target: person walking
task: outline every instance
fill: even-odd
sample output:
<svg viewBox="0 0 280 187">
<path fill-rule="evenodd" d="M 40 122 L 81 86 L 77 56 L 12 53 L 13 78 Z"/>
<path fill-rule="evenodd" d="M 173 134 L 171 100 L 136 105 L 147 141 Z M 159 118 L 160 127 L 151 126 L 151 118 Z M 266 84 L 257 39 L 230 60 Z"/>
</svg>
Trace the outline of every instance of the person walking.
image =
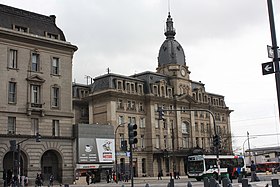
<svg viewBox="0 0 280 187">
<path fill-rule="evenodd" d="M 90 176 L 88 172 L 86 174 L 86 182 L 88 186 L 90 182 L 89 179 L 90 181 Z"/>
<path fill-rule="evenodd" d="M 232 184 L 232 182 L 233 168 L 233 167 L 231 163 L 228 165 L 228 166 L 227 170 L 229 179 Z"/>
<path fill-rule="evenodd" d="M 251 170 L 251 182 L 257 181 L 255 180 L 257 179 L 256 172 L 256 166 L 253 160 L 252 159 L 250 168 Z"/>
<path fill-rule="evenodd" d="M 49 178 L 49 186 L 53 186 L 54 178 L 53 174 L 51 174 Z"/>
<path fill-rule="evenodd" d="M 161 169 L 158 174 L 158 181 L 159 179 L 162 180 L 163 173 Z"/>
</svg>

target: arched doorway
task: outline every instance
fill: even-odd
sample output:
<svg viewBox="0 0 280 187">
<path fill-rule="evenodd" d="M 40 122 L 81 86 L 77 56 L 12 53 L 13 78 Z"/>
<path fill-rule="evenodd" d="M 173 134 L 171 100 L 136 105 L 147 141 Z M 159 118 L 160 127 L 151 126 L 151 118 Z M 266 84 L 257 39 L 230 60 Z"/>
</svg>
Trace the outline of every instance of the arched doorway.
<svg viewBox="0 0 280 187">
<path fill-rule="evenodd" d="M 61 183 L 62 181 L 62 160 L 61 156 L 57 151 L 53 150 L 47 150 L 43 155 L 41 159 L 42 172 L 41 172 L 45 181 L 48 180 L 51 174 L 54 176 L 54 180 L 55 180 Z"/>
<path fill-rule="evenodd" d="M 27 158 L 27 157 L 25 153 L 21 151 L 20 154 L 20 168 L 16 167 L 18 166 L 18 153 L 17 151 L 13 152 L 14 151 L 10 151 L 6 153 L 3 159 L 3 172 L 4 170 L 3 176 L 5 175 L 6 178 L 8 182 L 11 180 L 12 175 L 18 173 L 19 171 L 21 177 L 22 176 L 28 176 L 28 170 L 27 165 L 28 167 Z"/>
</svg>

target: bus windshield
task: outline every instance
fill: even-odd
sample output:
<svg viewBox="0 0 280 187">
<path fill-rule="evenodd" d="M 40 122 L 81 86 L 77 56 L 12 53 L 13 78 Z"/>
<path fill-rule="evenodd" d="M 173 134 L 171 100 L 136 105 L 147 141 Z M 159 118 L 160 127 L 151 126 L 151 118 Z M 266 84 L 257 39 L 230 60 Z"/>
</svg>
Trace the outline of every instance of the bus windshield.
<svg viewBox="0 0 280 187">
<path fill-rule="evenodd" d="M 203 160 L 199 161 L 195 161 L 191 162 L 188 163 L 188 171 L 191 173 L 199 173 L 204 171 L 204 169 Z"/>
</svg>

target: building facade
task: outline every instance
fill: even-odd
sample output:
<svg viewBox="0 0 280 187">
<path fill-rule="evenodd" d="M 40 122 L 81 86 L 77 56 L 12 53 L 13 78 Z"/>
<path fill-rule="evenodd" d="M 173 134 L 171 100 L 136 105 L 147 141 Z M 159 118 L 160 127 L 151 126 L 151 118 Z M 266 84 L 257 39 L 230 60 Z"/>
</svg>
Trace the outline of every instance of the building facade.
<svg viewBox="0 0 280 187">
<path fill-rule="evenodd" d="M 64 34 L 56 25 L 54 15 L 46 16 L 0 4 L 0 82 L 0 107 L 0 172 L 8 181 L 13 174 L 23 176 L 28 176 L 31 185 L 33 184 L 37 173 L 41 173 L 46 180 L 52 173 L 56 180 L 61 183 L 72 183 L 74 175 L 73 150 L 73 141 L 72 126 L 73 122 L 72 101 L 72 59 L 77 47 L 66 41 Z M 16 141 L 16 150 L 10 151 L 10 140 Z M 40 143 L 35 141 L 37 132 L 42 136 Z"/>
<path fill-rule="evenodd" d="M 117 167 L 115 168 L 118 172 L 125 173 L 129 162 L 129 158 L 121 148 L 121 142 L 128 139 L 128 133 L 127 124 L 132 123 L 138 126 L 137 133 L 138 143 L 133 146 L 133 168 L 135 176 L 157 176 L 158 172 L 162 170 L 164 175 L 169 175 L 175 171 L 183 175 L 185 174 L 185 160 L 187 155 L 196 154 L 214 154 L 213 140 L 214 130 L 214 121 L 216 125 L 217 132 L 221 137 L 221 143 L 220 154 L 232 154 L 232 145 L 230 121 L 230 114 L 232 111 L 225 105 L 224 96 L 207 92 L 203 83 L 191 80 L 189 68 L 186 64 L 184 51 L 181 45 L 175 39 L 175 30 L 173 26 L 173 21 L 169 13 L 166 23 L 165 34 L 166 38 L 160 48 L 158 58 L 158 66 L 156 72 L 144 72 L 130 76 L 119 75 L 110 73 L 96 77 L 90 87 L 86 85 L 89 95 L 81 99 L 88 102 L 89 124 L 97 123 L 107 125 L 111 125 L 115 126 L 116 156 Z M 165 121 L 159 120 L 158 106 L 165 109 Z M 80 87 L 82 91 L 86 87 Z M 80 106 L 76 106 L 76 111 L 79 107 Z"/>
</svg>

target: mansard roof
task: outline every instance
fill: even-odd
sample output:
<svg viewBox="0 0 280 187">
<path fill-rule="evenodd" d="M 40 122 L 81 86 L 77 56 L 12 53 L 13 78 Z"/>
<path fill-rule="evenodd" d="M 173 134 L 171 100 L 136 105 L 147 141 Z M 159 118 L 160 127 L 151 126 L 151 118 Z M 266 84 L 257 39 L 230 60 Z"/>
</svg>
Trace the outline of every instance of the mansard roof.
<svg viewBox="0 0 280 187">
<path fill-rule="evenodd" d="M 40 36 L 48 36 L 48 34 L 53 36 L 57 36 L 59 40 L 66 41 L 66 39 L 63 32 L 56 25 L 55 21 L 56 17 L 54 15 L 48 16 L 43 15 L 16 8 L 0 4 L 0 27 L 4 27 L 3 28 L 16 30 L 17 29 L 27 29 L 24 32 Z"/>
</svg>

